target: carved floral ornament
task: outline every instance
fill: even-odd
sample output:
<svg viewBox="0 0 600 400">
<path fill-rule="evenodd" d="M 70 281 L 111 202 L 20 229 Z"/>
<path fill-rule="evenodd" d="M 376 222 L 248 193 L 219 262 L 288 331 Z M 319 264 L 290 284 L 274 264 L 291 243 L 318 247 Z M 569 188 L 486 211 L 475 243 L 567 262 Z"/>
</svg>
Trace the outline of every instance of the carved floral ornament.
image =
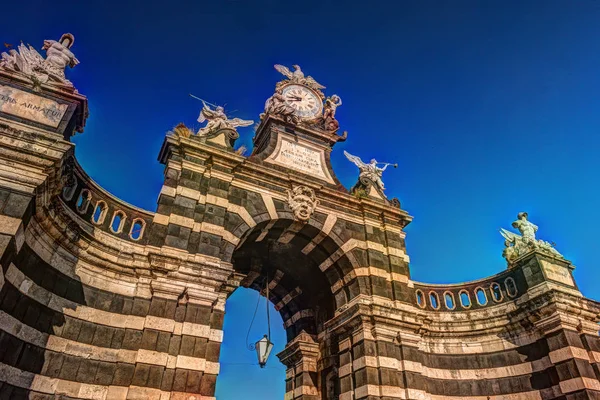
<svg viewBox="0 0 600 400">
<path fill-rule="evenodd" d="M 314 190 L 305 186 L 297 186 L 292 189 L 287 191 L 288 195 L 288 203 L 297 221 L 307 222 L 314 212 L 319 202 L 319 201 L 316 197 Z"/>
</svg>

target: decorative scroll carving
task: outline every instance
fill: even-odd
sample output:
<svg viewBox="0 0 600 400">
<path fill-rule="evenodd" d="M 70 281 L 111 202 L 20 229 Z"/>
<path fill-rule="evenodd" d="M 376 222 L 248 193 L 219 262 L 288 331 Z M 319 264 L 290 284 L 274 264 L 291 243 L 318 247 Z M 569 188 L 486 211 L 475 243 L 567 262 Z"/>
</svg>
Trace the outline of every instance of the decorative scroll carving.
<svg viewBox="0 0 600 400">
<path fill-rule="evenodd" d="M 506 259 L 509 266 L 519 257 L 529 252 L 536 250 L 561 259 L 565 258 L 554 248 L 554 244 L 542 240 L 536 239 L 536 233 L 539 227 L 528 220 L 528 213 L 524 212 L 520 212 L 516 221 L 512 223 L 513 228 L 518 229 L 521 235 L 511 232 L 501 228 L 500 233 L 505 239 L 505 248 L 501 255 Z"/>
<path fill-rule="evenodd" d="M 311 188 L 304 186 L 298 186 L 288 191 L 288 203 L 298 221 L 307 222 L 315 211 L 316 207 L 319 203 L 314 192 Z"/>
</svg>

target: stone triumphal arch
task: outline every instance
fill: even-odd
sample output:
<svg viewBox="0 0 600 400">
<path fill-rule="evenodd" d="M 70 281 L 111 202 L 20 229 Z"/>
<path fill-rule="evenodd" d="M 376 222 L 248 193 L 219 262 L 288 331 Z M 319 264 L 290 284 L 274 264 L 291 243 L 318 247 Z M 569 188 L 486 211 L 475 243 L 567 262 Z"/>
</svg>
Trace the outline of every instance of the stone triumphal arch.
<svg viewBox="0 0 600 400">
<path fill-rule="evenodd" d="M 65 68 L 79 63 L 71 51 L 73 36 L 65 35 L 58 41 L 45 42 L 46 57 L 26 45 L 2 55 L 0 66 L 0 398 L 155 399 L 212 399 L 218 372 L 225 299 L 239 286 L 262 290 L 269 285 L 269 299 L 282 316 L 289 341 L 278 357 L 286 367 L 286 399 L 600 399 L 600 342 L 598 338 L 599 303 L 582 297 L 572 277 L 573 266 L 549 243 L 536 238 L 537 229 L 523 212 L 512 225 L 517 231 L 502 230 L 508 267 L 486 279 L 453 285 L 430 285 L 411 280 L 404 228 L 412 219 L 396 199 L 387 199 L 381 178 L 385 166 L 345 154 L 360 170 L 356 185 L 349 191 L 337 180 L 328 158 L 336 143 L 346 139 L 334 114 L 342 99 L 324 94 L 322 86 L 298 67 L 275 66 L 283 74 L 258 121 L 252 155 L 233 150 L 239 127 L 254 123 L 227 116 L 222 108 L 204 104 L 199 120 L 204 125 L 197 133 L 180 124 L 166 135 L 158 160 L 166 166 L 156 212 L 145 211 L 116 198 L 96 184 L 78 164 L 70 137 L 83 129 L 88 114 L 87 101 L 64 76 Z"/>
</svg>

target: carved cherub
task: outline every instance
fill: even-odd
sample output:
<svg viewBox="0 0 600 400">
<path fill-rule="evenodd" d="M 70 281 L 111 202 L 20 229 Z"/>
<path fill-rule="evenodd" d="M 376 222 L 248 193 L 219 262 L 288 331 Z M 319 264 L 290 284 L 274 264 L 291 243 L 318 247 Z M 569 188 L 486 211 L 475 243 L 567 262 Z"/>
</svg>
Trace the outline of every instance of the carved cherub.
<svg viewBox="0 0 600 400">
<path fill-rule="evenodd" d="M 339 127 L 339 122 L 335 118 L 336 111 L 338 107 L 342 105 L 342 101 L 339 96 L 334 94 L 333 96 L 327 97 L 324 104 L 323 123 L 325 129 L 332 131 L 336 131 Z"/>
</svg>

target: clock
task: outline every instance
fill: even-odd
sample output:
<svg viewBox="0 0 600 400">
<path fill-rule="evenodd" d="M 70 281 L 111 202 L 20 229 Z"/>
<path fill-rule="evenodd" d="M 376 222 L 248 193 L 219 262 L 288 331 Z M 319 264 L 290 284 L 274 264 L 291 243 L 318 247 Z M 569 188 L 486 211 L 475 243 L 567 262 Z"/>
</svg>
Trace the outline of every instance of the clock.
<svg viewBox="0 0 600 400">
<path fill-rule="evenodd" d="M 308 120 L 313 119 L 320 115 L 323 108 L 323 104 L 320 96 L 310 89 L 302 85 L 291 84 L 286 86 L 282 89 L 282 93 L 288 105 L 294 108 L 296 115 L 302 119 Z"/>
</svg>

